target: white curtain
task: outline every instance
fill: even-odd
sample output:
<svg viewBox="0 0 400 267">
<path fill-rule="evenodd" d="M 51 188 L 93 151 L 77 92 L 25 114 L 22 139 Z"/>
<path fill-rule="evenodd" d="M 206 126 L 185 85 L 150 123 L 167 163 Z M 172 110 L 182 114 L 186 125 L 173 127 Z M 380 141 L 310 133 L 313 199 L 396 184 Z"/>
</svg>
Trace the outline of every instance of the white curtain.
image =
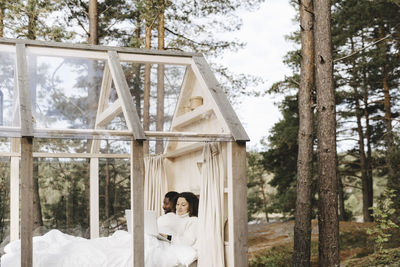
<svg viewBox="0 0 400 267">
<path fill-rule="evenodd" d="M 167 192 L 167 180 L 165 168 L 164 159 L 162 155 L 158 155 L 154 156 L 149 156 L 144 158 L 145 172 L 144 197 L 144 206 L 145 210 L 155 210 L 158 216 L 162 215 L 162 204 L 164 196 Z"/>
<path fill-rule="evenodd" d="M 224 173 L 223 160 L 221 152 L 221 147 L 219 143 L 205 143 L 203 150 L 202 179 L 199 203 L 199 225 L 198 252 L 199 256 L 198 263 L 198 267 L 225 266 L 224 261 L 224 238 L 223 201 L 224 179 Z"/>
</svg>

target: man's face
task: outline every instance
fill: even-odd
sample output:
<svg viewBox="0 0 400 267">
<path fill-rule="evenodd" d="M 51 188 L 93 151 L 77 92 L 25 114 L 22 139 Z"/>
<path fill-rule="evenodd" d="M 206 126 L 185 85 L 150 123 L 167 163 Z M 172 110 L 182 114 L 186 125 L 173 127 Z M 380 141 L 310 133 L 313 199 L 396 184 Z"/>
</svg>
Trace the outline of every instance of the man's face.
<svg viewBox="0 0 400 267">
<path fill-rule="evenodd" d="M 166 214 L 173 211 L 172 203 L 170 202 L 169 198 L 165 197 L 163 203 L 163 207 L 165 214 Z"/>
</svg>

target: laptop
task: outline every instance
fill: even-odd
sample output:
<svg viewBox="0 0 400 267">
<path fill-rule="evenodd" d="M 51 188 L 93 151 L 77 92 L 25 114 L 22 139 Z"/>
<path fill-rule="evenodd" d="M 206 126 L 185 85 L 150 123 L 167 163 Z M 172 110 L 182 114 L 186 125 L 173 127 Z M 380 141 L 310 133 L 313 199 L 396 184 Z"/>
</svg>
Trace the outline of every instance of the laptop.
<svg viewBox="0 0 400 267">
<path fill-rule="evenodd" d="M 144 213 L 144 233 L 150 235 L 155 236 L 157 239 L 169 242 L 171 241 L 160 235 L 158 229 L 156 212 L 151 210 L 145 210 Z M 125 214 L 127 223 L 128 232 L 132 234 L 132 219 L 133 219 L 132 215 L 132 211 L 130 209 L 126 209 L 128 210 L 125 210 Z"/>
</svg>

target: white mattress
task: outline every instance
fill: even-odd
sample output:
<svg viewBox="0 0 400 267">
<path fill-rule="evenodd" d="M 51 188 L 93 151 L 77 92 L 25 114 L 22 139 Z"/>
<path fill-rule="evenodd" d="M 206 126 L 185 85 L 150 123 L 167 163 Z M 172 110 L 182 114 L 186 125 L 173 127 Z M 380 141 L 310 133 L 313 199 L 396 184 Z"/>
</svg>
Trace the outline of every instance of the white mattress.
<svg viewBox="0 0 400 267">
<path fill-rule="evenodd" d="M 65 267 L 75 266 L 94 267 L 106 266 L 109 267 L 114 267 L 132 266 L 132 244 L 131 235 L 125 231 L 118 231 L 109 237 L 98 238 L 90 240 L 65 234 L 57 230 L 52 230 L 46 234 L 33 238 L 33 267 L 46 267 L 50 266 Z M 192 247 L 184 246 L 172 245 L 167 242 L 161 241 L 154 237 L 149 235 L 145 235 L 145 267 L 161 267 L 188 266 L 197 259 L 197 253 Z M 20 266 L 20 240 L 9 243 L 4 249 L 6 254 L 1 257 L 1 267 L 13 267 Z"/>
</svg>

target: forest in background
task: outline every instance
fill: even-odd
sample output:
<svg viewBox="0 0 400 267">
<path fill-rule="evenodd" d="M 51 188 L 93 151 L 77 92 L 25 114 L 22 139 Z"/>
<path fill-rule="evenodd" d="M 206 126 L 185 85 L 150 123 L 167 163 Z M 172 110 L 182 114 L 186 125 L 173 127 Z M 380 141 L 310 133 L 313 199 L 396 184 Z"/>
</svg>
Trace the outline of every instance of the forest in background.
<svg viewBox="0 0 400 267">
<path fill-rule="evenodd" d="M 332 34 L 336 120 L 338 195 L 339 220 L 361 220 L 367 222 L 375 220 L 374 214 L 393 212 L 390 218 L 398 226 L 400 215 L 400 183 L 399 110 L 399 86 L 400 2 L 396 0 L 383 0 L 365 1 L 347 0 L 339 1 L 333 0 L 332 5 Z M 10 1 L 0 0 L 0 37 L 124 46 L 130 47 L 203 52 L 211 62 L 225 51 L 240 49 L 245 44 L 237 40 L 219 40 L 219 33 L 239 30 L 241 22 L 234 12 L 240 8 L 255 9 L 262 0 L 236 1 L 130 1 L 117 0 L 91 1 L 76 0 L 64 1 L 14 0 Z M 299 100 L 301 49 L 288 53 L 284 60 L 294 73 L 271 87 L 267 93 L 284 96 L 279 106 L 283 117 L 273 128 L 269 137 L 264 140 L 264 150 L 255 152 L 248 152 L 248 210 L 249 220 L 277 215 L 289 219 L 295 216 L 298 164 Z M 81 227 L 86 230 L 88 223 L 87 182 L 87 162 L 76 160 L 66 162 L 39 160 L 34 163 L 39 193 L 44 187 L 58 192 L 57 199 L 47 200 L 43 190 L 36 202 L 36 226 L 67 228 Z M 113 222 L 113 218 L 121 216 L 129 197 L 127 181 L 128 173 L 123 160 L 105 160 L 100 167 L 101 217 L 106 226 L 117 227 L 119 222 Z M 157 94 L 147 95 L 146 75 L 162 73 L 158 68 L 141 65 L 135 69 L 140 75 L 132 76 L 132 90 L 136 92 L 144 127 L 165 127 L 166 121 L 157 121 L 157 115 L 151 116 L 142 109 L 150 97 L 156 102 L 163 102 Z M 260 82 L 259 78 L 231 73 L 225 66 L 213 65 L 226 92 L 236 101 L 240 101 L 240 94 L 249 94 L 246 88 Z M 5 239 L 9 205 L 9 165 L 7 161 L 0 161 L 0 240 Z M 312 194 L 312 217 L 317 218 L 318 188 L 317 139 L 315 120 L 313 138 L 314 147 L 311 190 Z M 68 146 L 83 151 L 88 147 L 87 142 L 72 142 L 67 144 L 57 143 L 58 147 Z M 300 45 L 300 31 L 289 36 L 287 40 Z M 386 208 L 378 205 L 386 200 L 391 204 Z M 89 84 L 79 84 L 83 90 L 89 90 Z M 293 1 L 294 8 L 298 11 L 300 2 Z M 50 182 L 42 177 L 55 177 Z M 315 92 L 313 88 L 313 100 L 316 107 Z M 7 79 L 0 79 L 0 83 L 8 83 Z M 118 152 L 118 146 L 113 146 L 113 152 Z M 110 149 L 109 144 L 105 144 L 103 149 Z M 144 80 L 134 80 L 141 75 Z M 154 152 L 161 150 L 154 145 Z"/>
<path fill-rule="evenodd" d="M 293 73 L 271 87 L 267 93 L 280 95 L 283 99 L 279 106 L 283 118 L 274 125 L 270 134 L 264 141 L 264 151 L 248 153 L 248 201 L 249 219 L 262 218 L 268 221 L 270 216 L 275 218 L 295 219 L 292 266 L 310 266 L 311 234 L 311 219 L 317 219 L 319 228 L 318 245 L 319 266 L 334 266 L 340 262 L 339 221 L 375 222 L 374 226 L 366 232 L 373 241 L 372 246 L 378 252 L 386 248 L 398 247 L 399 243 L 393 239 L 399 236 L 400 214 L 400 153 L 399 88 L 400 2 L 395 0 L 359 1 L 348 0 L 340 1 L 320 1 L 304 0 L 291 2 L 299 11 L 297 19 L 301 29 L 286 38 L 299 45 L 299 50 L 289 52 L 283 61 L 292 69 Z M 396 252 L 385 252 L 389 266 L 396 266 Z M 263 258 L 259 258 L 259 262 L 280 257 L 272 252 Z M 333 114 L 334 120 L 326 116 L 327 112 Z M 375 266 L 376 261 L 363 266 Z M 325 68 L 331 64 L 333 69 Z"/>
<path fill-rule="evenodd" d="M 399 117 L 400 106 L 398 103 L 400 94 L 399 85 L 400 58 L 399 51 L 400 27 L 400 3 L 393 1 L 333 1 L 332 10 L 332 31 L 334 66 L 334 77 L 337 125 L 336 129 L 339 187 L 339 215 L 342 220 L 372 221 L 372 206 L 386 189 L 399 192 L 398 183 L 400 174 L 398 170 L 400 156 L 399 143 L 400 124 Z M 288 53 L 283 61 L 294 71 L 282 81 L 275 83 L 267 93 L 282 95 L 284 100 L 278 104 L 283 118 L 275 124 L 269 137 L 265 138 L 263 151 L 250 151 L 248 155 L 249 219 L 262 215 L 266 220 L 269 214 L 278 213 L 288 218 L 293 218 L 295 208 L 298 144 L 299 113 L 298 106 L 298 90 L 300 82 L 300 64 L 301 54 L 300 49 Z M 299 45 L 301 32 L 296 32 L 286 38 Z M 313 195 L 316 196 L 316 186 L 318 175 L 314 165 L 313 184 Z M 316 130 L 314 124 L 314 152 L 316 145 Z M 293 4 L 296 9 L 298 4 Z"/>
</svg>

